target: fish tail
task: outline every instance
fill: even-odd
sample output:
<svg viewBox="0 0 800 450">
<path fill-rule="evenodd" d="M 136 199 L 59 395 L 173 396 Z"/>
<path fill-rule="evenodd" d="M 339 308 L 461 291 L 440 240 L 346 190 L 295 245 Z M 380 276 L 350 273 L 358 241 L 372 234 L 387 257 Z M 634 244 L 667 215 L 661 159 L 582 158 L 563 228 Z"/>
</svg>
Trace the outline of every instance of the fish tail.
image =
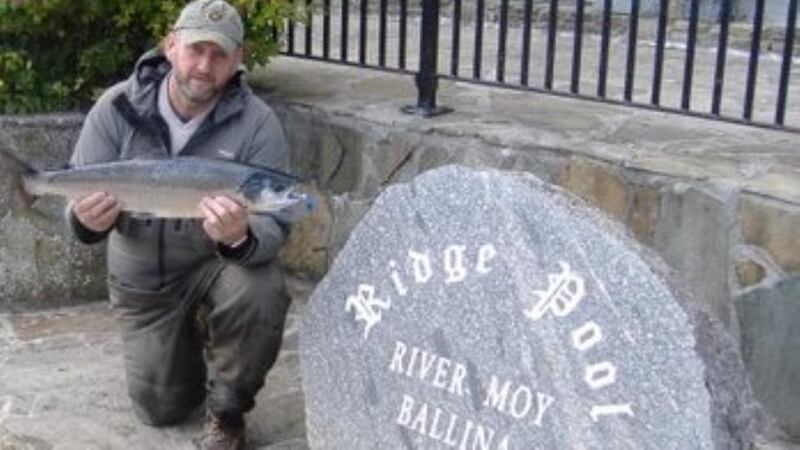
<svg viewBox="0 0 800 450">
<path fill-rule="evenodd" d="M 27 192 L 25 186 L 25 179 L 35 177 L 39 171 L 19 157 L 16 153 L 8 147 L 0 143 L 0 168 L 11 175 L 12 185 L 16 196 L 26 207 L 30 207 L 36 199 L 36 197 Z"/>
</svg>

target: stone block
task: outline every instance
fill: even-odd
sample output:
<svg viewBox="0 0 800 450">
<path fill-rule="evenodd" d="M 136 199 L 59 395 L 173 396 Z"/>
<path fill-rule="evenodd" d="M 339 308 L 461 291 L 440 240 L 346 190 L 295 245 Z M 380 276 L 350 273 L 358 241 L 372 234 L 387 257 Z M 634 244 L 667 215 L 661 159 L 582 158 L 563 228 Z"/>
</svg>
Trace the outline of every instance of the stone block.
<svg viewBox="0 0 800 450">
<path fill-rule="evenodd" d="M 374 199 L 354 198 L 349 195 L 331 197 L 332 228 L 327 246 L 328 265 L 330 265 L 344 246 L 352 231 L 368 211 Z"/>
<path fill-rule="evenodd" d="M 696 294 L 697 306 L 708 309 L 712 315 L 730 327 L 735 325 L 730 297 L 729 277 L 730 257 L 730 233 L 732 228 L 730 215 L 726 201 L 715 194 L 690 186 L 677 184 L 661 193 L 660 212 L 655 232 L 654 247 L 669 265 L 678 272 L 678 277 Z"/>
<path fill-rule="evenodd" d="M 360 164 L 359 168 L 360 178 L 356 187 L 350 192 L 357 192 L 360 197 L 376 197 L 387 185 L 409 173 L 417 173 L 413 163 L 414 157 L 419 145 L 418 139 L 411 132 L 407 135 L 400 133 L 384 133 L 385 130 L 379 129 L 375 130 L 359 130 L 363 146 L 360 160 L 352 162 Z"/>
<path fill-rule="evenodd" d="M 577 157 L 571 160 L 565 171 L 560 177 L 558 184 L 619 220 L 624 221 L 626 216 L 628 200 L 628 189 L 624 180 L 617 173 L 612 166 Z"/>
<path fill-rule="evenodd" d="M 327 122 L 311 113 L 299 112 L 279 103 L 275 103 L 276 110 L 279 114 L 290 145 L 292 166 L 297 173 L 318 180 L 320 188 L 339 193 L 357 190 L 362 182 L 363 158 L 365 140 L 361 133 L 349 127 Z"/>
<path fill-rule="evenodd" d="M 751 260 L 745 260 L 735 262 L 735 270 L 738 283 L 741 287 L 746 288 L 760 283 L 766 277 L 766 270 L 763 266 L 756 262 Z"/>
<path fill-rule="evenodd" d="M 290 232 L 279 254 L 279 260 L 282 267 L 292 273 L 301 273 L 314 279 L 320 279 L 328 269 L 328 243 L 332 228 L 332 217 L 329 200 L 325 194 L 318 189 L 314 188 L 307 191 L 314 198 L 315 204 L 315 209 L 311 215 L 299 221 L 292 224 Z"/>
<path fill-rule="evenodd" d="M 106 298 L 104 246 L 100 245 L 89 247 L 71 240 L 67 235 L 65 226 L 51 216 L 40 216 L 32 220 L 29 215 L 10 213 L 0 220 L 0 312 L 27 311 L 72 305 L 88 301 Z M 52 230 L 58 230 L 59 234 L 52 234 Z M 42 223 L 47 227 L 42 229 Z"/>
<path fill-rule="evenodd" d="M 412 157 L 417 143 L 402 134 L 392 134 L 386 138 L 378 141 L 373 151 L 370 152 L 369 159 L 377 179 L 380 185 L 384 186 L 392 182 L 398 174 Z M 366 196 L 374 193 L 366 192 Z M 377 195 L 378 191 L 373 194 Z"/>
<path fill-rule="evenodd" d="M 654 245 L 656 226 L 659 217 L 660 196 L 658 188 L 649 186 L 631 186 L 631 200 L 630 209 L 627 215 L 626 224 L 637 239 L 641 242 L 648 245 Z"/>
<path fill-rule="evenodd" d="M 756 396 L 766 412 L 772 416 L 786 433 L 796 439 L 800 438 L 800 357 L 797 350 L 800 346 L 800 277 L 795 276 L 784 280 L 773 286 L 752 290 L 737 299 L 736 304 L 741 333 L 741 352 Z"/>
<path fill-rule="evenodd" d="M 515 149 L 503 149 L 504 159 L 499 169 L 513 171 L 521 171 L 533 174 L 544 181 L 552 183 L 556 183 L 558 175 L 564 172 L 569 163 L 569 158 L 566 156 L 548 149 L 528 148 Z"/>
<path fill-rule="evenodd" d="M 325 177 L 322 187 L 328 189 L 334 193 L 340 193 L 356 191 L 363 185 L 364 176 L 365 138 L 351 130 L 342 128 L 338 128 L 330 131 L 322 142 L 326 145 L 320 151 L 321 172 Z"/>
<path fill-rule="evenodd" d="M 737 210 L 738 221 L 743 238 L 746 244 L 762 247 L 768 252 L 772 260 L 787 272 L 800 272 L 800 210 L 796 205 L 746 194 L 740 199 Z"/>
<path fill-rule="evenodd" d="M 447 147 L 444 148 L 436 146 L 426 145 L 422 145 L 417 150 L 416 160 L 415 162 L 417 170 L 414 175 L 433 169 L 440 167 L 449 163 L 453 163 L 459 160 L 463 160 L 463 158 L 457 158 L 451 154 Z"/>
</svg>

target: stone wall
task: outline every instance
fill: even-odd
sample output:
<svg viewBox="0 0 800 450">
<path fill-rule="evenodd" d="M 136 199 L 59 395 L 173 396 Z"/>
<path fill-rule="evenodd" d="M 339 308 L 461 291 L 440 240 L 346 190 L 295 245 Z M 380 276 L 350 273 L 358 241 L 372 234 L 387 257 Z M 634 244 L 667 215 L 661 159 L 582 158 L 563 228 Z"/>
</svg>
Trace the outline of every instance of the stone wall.
<svg viewBox="0 0 800 450">
<path fill-rule="evenodd" d="M 800 392 L 793 380 L 800 372 L 800 365 L 787 357 L 797 339 L 793 320 L 800 317 L 797 300 L 800 296 L 800 249 L 796 236 L 800 235 L 800 209 L 797 204 L 760 193 L 757 189 L 740 188 L 694 176 L 688 167 L 684 176 L 667 175 L 646 168 L 626 167 L 578 152 L 561 151 L 548 147 L 508 147 L 464 134 L 456 136 L 421 131 L 415 132 L 277 103 L 291 141 L 302 151 L 294 155 L 295 167 L 316 180 L 321 191 L 329 194 L 324 213 L 313 224 L 313 231 L 306 234 L 300 229 L 293 238 L 315 251 L 285 259 L 288 269 L 307 274 L 322 275 L 345 242 L 349 233 L 383 186 L 412 179 L 417 174 L 450 163 L 530 172 L 581 197 L 622 222 L 639 241 L 656 250 L 674 270 L 679 282 L 695 293 L 694 297 L 738 339 L 757 393 L 778 427 L 792 436 L 800 437 L 800 415 L 797 408 Z M 774 180 L 776 187 L 787 180 Z"/>
<path fill-rule="evenodd" d="M 754 290 L 766 289 L 800 270 L 800 243 L 792 237 L 800 234 L 800 212 L 795 205 L 759 194 L 711 185 L 701 180 L 671 176 L 619 165 L 577 153 L 562 152 L 548 148 L 494 148 L 485 141 L 464 136 L 458 137 L 400 131 L 369 124 L 364 124 L 298 110 L 278 104 L 277 108 L 285 119 L 288 134 L 297 147 L 309 150 L 295 155 L 295 167 L 316 179 L 323 192 L 331 192 L 328 237 L 316 237 L 315 249 L 325 254 L 329 263 L 344 243 L 348 230 L 384 185 L 400 181 L 406 181 L 429 169 L 451 163 L 531 172 L 578 195 L 627 225 L 638 240 L 656 250 L 724 323 L 737 336 L 739 326 L 734 309 L 735 299 Z M 294 260 L 291 264 L 308 272 L 325 273 L 319 259 L 306 261 Z"/>
<path fill-rule="evenodd" d="M 0 162 L 0 264 L 0 313 L 63 306 L 105 298 L 105 270 L 103 245 L 87 247 L 72 240 L 66 228 L 63 217 L 64 202 L 55 198 L 38 199 L 33 209 L 27 209 L 15 200 L 10 176 Z M 63 167 L 68 160 L 82 121 L 80 115 L 54 115 L 52 116 L 0 117 L 0 139 L 7 142 L 36 167 L 44 169 L 57 169 Z"/>
</svg>

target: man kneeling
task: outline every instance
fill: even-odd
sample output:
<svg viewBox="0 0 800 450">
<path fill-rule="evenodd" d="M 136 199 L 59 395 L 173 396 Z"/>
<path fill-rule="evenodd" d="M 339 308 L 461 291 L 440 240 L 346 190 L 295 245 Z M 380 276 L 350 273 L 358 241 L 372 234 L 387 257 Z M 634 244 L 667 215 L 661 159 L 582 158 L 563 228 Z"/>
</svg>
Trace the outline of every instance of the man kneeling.
<svg viewBox="0 0 800 450">
<path fill-rule="evenodd" d="M 99 191 L 68 206 L 72 230 L 83 243 L 95 243 L 108 238 L 108 281 L 111 301 L 121 326 L 127 384 L 137 415 L 148 424 L 159 426 L 181 422 L 205 402 L 208 420 L 198 444 L 202 449 L 238 449 L 244 447 L 244 413 L 254 408 L 254 399 L 277 356 L 289 301 L 279 271 L 272 262 L 285 237 L 285 225 L 266 215 L 249 215 L 245 207 L 225 196 L 205 197 L 198 206 L 203 220 L 139 218 L 122 213 L 118 200 Z M 196 0 L 186 6 L 160 47 L 143 54 L 130 78 L 107 90 L 88 114 L 71 160 L 73 166 L 127 159 L 202 157 L 234 160 L 282 170 L 288 167 L 288 147 L 277 116 L 247 88 L 240 70 L 244 32 L 239 12 L 223 0 Z M 206 311 L 203 328 L 197 329 L 197 310 Z"/>
</svg>

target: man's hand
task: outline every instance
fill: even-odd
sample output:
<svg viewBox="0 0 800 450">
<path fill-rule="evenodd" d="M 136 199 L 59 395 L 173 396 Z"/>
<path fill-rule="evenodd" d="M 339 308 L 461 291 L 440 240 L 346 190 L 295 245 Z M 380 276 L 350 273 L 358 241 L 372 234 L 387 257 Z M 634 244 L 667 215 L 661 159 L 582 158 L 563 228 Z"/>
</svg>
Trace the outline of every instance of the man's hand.
<svg viewBox="0 0 800 450">
<path fill-rule="evenodd" d="M 205 219 L 203 222 L 203 228 L 212 240 L 223 245 L 230 246 L 235 243 L 239 242 L 247 236 L 249 226 L 247 209 L 235 201 L 226 196 L 217 196 L 215 197 L 206 197 L 202 199 L 198 207 Z"/>
<path fill-rule="evenodd" d="M 97 192 L 74 202 L 72 208 L 72 212 L 81 224 L 86 228 L 97 233 L 103 233 L 110 229 L 116 222 L 121 210 L 121 205 L 115 197 L 104 192 Z"/>
</svg>

